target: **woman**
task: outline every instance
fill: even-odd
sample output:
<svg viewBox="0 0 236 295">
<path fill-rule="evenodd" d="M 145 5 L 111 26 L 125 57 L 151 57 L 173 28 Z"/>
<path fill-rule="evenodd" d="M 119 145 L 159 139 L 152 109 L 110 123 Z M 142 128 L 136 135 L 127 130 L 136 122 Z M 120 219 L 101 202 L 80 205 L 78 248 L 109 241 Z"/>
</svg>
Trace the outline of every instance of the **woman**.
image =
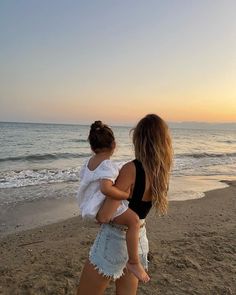
<svg viewBox="0 0 236 295">
<path fill-rule="evenodd" d="M 149 114 L 140 120 L 137 125 L 133 130 L 133 142 L 135 153 L 135 160 L 127 163 L 121 169 L 115 185 L 121 190 L 126 191 L 131 191 L 131 198 L 129 199 L 129 208 L 133 210 L 139 217 L 140 221 L 139 244 L 139 248 L 140 260 L 146 270 L 147 268 L 148 241 L 146 236 L 145 219 L 152 206 L 163 215 L 167 210 L 167 194 L 169 182 L 169 175 L 172 162 L 172 149 L 171 140 L 167 124 L 158 116 L 154 114 Z M 108 223 L 111 218 L 111 200 L 107 198 L 99 212 L 97 218 L 99 222 L 103 223 L 92 247 L 87 261 L 82 272 L 79 285 L 77 291 L 77 295 L 102 295 L 111 279 L 115 280 L 117 295 L 135 295 L 138 287 L 138 279 L 131 273 L 127 271 L 125 267 L 128 258 L 125 237 L 125 227 L 112 223 Z M 117 200 L 117 206 L 121 203 Z"/>
</svg>

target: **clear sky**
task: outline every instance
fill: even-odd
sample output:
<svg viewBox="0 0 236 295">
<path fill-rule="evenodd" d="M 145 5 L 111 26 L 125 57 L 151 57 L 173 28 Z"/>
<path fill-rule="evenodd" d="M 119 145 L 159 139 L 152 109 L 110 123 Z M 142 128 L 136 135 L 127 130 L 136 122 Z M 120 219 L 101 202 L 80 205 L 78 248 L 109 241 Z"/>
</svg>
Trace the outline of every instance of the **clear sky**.
<svg viewBox="0 0 236 295">
<path fill-rule="evenodd" d="M 100 119 L 110 124 L 131 123 L 147 113 L 154 112 L 159 114 L 168 121 L 188 121 L 229 122 L 236 121 L 236 0 L 83 0 L 42 0 L 38 1 L 26 0 L 0 0 L 0 121 L 50 122 L 67 123 L 89 123 L 94 120 Z"/>
</svg>

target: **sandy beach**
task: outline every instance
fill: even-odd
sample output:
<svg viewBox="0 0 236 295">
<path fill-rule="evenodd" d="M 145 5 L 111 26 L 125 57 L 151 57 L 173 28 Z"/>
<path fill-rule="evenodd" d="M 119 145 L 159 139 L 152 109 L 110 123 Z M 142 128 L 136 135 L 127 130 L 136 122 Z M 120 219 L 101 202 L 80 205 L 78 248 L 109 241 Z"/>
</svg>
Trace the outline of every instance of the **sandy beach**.
<svg viewBox="0 0 236 295">
<path fill-rule="evenodd" d="M 204 198 L 185 201 L 171 201 L 168 215 L 164 217 L 156 217 L 152 211 L 147 218 L 147 228 L 150 245 L 150 258 L 149 273 L 152 279 L 147 285 L 140 284 L 138 295 L 167 294 L 180 295 L 193 294 L 209 295 L 216 294 L 236 294 L 236 187 L 236 181 L 229 181 L 229 187 L 207 192 Z M 0 243 L 0 294 L 12 295 L 17 294 L 75 294 L 75 290 L 83 264 L 88 254 L 89 249 L 98 229 L 98 225 L 94 224 L 88 229 L 81 219 L 77 216 L 64 221 L 28 230 L 13 233 L 1 238 Z M 105 295 L 114 294 L 114 285 L 112 282 Z"/>
</svg>

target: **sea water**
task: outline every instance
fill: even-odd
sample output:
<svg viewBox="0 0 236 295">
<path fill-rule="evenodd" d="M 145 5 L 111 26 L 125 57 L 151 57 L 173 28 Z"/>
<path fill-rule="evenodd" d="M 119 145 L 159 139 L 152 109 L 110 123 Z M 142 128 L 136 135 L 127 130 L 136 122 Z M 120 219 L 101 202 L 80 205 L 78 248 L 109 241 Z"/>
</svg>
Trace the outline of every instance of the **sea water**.
<svg viewBox="0 0 236 295">
<path fill-rule="evenodd" d="M 30 123 L 5 123 L 0 123 L 0 205 L 20 202 L 40 198 L 52 197 L 55 193 L 55 186 L 57 196 L 63 197 L 74 193 L 79 184 L 79 172 L 82 164 L 91 154 L 90 148 L 87 139 L 90 126 L 81 125 L 46 124 Z M 174 153 L 174 162 L 171 181 L 170 199 L 180 200 L 201 197 L 203 191 L 216 187 L 212 184 L 217 180 L 236 178 L 236 134 L 235 129 L 219 128 L 213 125 L 207 128 L 177 128 L 172 124 L 170 129 L 173 141 Z M 131 127 L 112 126 L 116 139 L 117 147 L 112 160 L 124 163 L 134 158 L 134 153 L 132 145 L 132 138 Z"/>
</svg>

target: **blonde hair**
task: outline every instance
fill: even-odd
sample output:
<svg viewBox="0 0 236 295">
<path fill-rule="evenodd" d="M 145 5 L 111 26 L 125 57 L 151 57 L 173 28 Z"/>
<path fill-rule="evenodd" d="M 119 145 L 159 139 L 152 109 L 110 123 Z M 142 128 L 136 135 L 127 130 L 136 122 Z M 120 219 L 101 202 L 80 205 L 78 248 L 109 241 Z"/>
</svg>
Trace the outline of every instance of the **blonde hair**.
<svg viewBox="0 0 236 295">
<path fill-rule="evenodd" d="M 135 156 L 142 164 L 149 182 L 152 196 L 152 203 L 153 205 L 159 213 L 163 214 L 167 212 L 168 204 L 167 193 L 169 186 L 169 179 L 173 156 L 172 144 L 168 126 L 163 119 L 155 114 L 148 114 L 138 122 L 137 126 L 133 130 L 133 141 L 135 152 Z"/>
</svg>

